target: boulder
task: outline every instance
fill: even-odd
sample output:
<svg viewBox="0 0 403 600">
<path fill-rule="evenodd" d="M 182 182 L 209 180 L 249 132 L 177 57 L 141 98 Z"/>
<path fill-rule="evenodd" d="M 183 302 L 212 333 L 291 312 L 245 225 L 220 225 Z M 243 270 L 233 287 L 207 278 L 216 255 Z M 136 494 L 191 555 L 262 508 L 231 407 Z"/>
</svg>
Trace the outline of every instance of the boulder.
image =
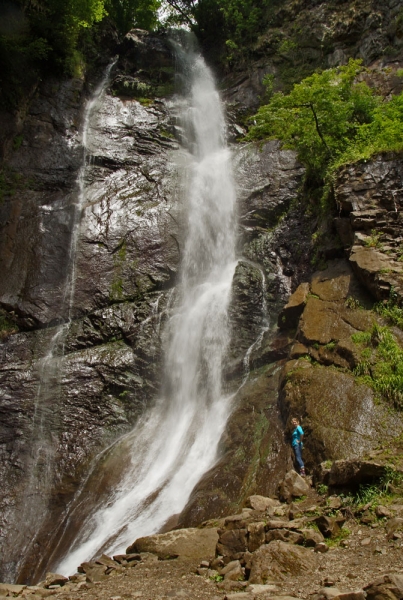
<svg viewBox="0 0 403 600">
<path fill-rule="evenodd" d="M 309 491 L 309 487 L 306 481 L 294 470 L 290 470 L 286 475 L 283 482 L 281 484 L 279 490 L 279 494 L 282 499 L 289 501 L 293 498 L 297 498 L 306 495 Z"/>
<path fill-rule="evenodd" d="M 324 537 L 323 537 L 322 533 L 311 528 L 307 528 L 305 529 L 301 529 L 301 533 L 303 536 L 303 542 L 306 547 L 315 547 L 324 541 Z"/>
<path fill-rule="evenodd" d="M 240 581 L 244 579 L 244 574 L 239 560 L 235 560 L 230 562 L 221 570 L 220 575 L 224 576 L 224 581 Z"/>
<path fill-rule="evenodd" d="M 238 554 L 246 551 L 248 543 L 247 533 L 247 529 L 236 529 L 226 530 L 218 529 L 219 539 L 216 548 L 219 555 L 235 558 Z"/>
<path fill-rule="evenodd" d="M 392 517 L 392 512 L 386 507 L 382 505 L 378 505 L 375 509 L 375 513 L 378 518 L 388 518 Z"/>
<path fill-rule="evenodd" d="M 360 484 L 373 482 L 380 479 L 386 473 L 386 466 L 373 462 L 355 459 L 351 460 L 338 460 L 334 461 L 331 467 L 328 481 L 330 486 L 338 487 L 351 485 L 356 486 Z"/>
<path fill-rule="evenodd" d="M 275 540 L 279 540 L 285 542 L 293 544 L 302 544 L 304 541 L 304 537 L 302 533 L 294 531 L 291 531 L 287 529 L 272 529 L 266 533 L 265 540 L 267 544 Z"/>
<path fill-rule="evenodd" d="M 341 528 L 345 521 L 345 518 L 337 518 L 321 515 L 314 520 L 319 529 L 322 534 L 327 538 L 333 538 L 337 536 L 340 532 Z"/>
<path fill-rule="evenodd" d="M 278 325 L 280 329 L 294 329 L 297 327 L 299 319 L 305 307 L 310 289 L 309 283 L 302 283 L 290 297 L 288 302 L 279 315 L 278 320 Z"/>
<path fill-rule="evenodd" d="M 104 554 L 103 555 L 95 560 L 95 564 L 103 565 L 107 567 L 115 568 L 118 566 L 116 561 L 108 556 Z"/>
<path fill-rule="evenodd" d="M 62 586 L 70 580 L 68 578 L 62 575 L 54 573 L 48 572 L 45 579 L 42 584 L 43 587 L 48 588 L 51 586 L 55 585 Z"/>
<path fill-rule="evenodd" d="M 5 583 L 0 583 L 0 594 L 4 596 L 17 596 L 21 594 L 27 587 L 26 585 L 11 584 Z"/>
<path fill-rule="evenodd" d="M 251 560 L 250 583 L 265 583 L 269 581 L 273 581 L 283 580 L 286 575 L 299 575 L 305 572 L 313 571 L 316 567 L 316 555 L 309 550 L 305 548 L 288 544 L 281 541 L 273 541 L 272 543 L 260 547 L 252 556 Z"/>
<path fill-rule="evenodd" d="M 249 552 L 253 552 L 258 549 L 261 545 L 265 543 L 265 522 L 256 522 L 248 524 L 248 548 Z"/>
<path fill-rule="evenodd" d="M 342 592 L 337 588 L 333 587 L 324 587 L 314 596 L 314 600 L 365 600 L 366 596 L 364 591 L 362 590 Z"/>
<path fill-rule="evenodd" d="M 367 585 L 363 588 L 366 594 L 367 600 L 401 600 L 403 597 L 403 574 L 394 573 L 390 573 L 384 575 Z"/>
<path fill-rule="evenodd" d="M 253 495 L 248 497 L 246 501 L 246 506 L 254 510 L 263 512 L 270 508 L 280 506 L 280 502 L 276 499 L 266 497 L 259 495 Z"/>
<path fill-rule="evenodd" d="M 177 530 L 166 533 L 149 536 L 137 539 L 132 545 L 127 548 L 126 553 L 129 554 L 135 552 L 149 552 L 155 554 L 162 559 L 169 557 L 177 557 L 197 559 L 203 559 L 214 556 L 218 539 L 218 535 L 216 529 L 208 528 L 202 529 L 190 528 L 188 529 Z"/>
<path fill-rule="evenodd" d="M 393 539 L 396 532 L 400 530 L 403 530 L 403 518 L 398 517 L 394 517 L 396 518 L 391 519 L 387 522 L 385 527 L 387 536 L 388 541 L 389 540 Z"/>
</svg>

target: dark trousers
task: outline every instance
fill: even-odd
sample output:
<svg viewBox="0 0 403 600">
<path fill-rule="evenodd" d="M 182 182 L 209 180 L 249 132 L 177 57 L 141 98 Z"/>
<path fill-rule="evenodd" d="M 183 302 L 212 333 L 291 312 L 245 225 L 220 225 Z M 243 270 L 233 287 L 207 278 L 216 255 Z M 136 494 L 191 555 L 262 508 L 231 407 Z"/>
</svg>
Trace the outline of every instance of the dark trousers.
<svg viewBox="0 0 403 600">
<path fill-rule="evenodd" d="M 304 465 L 301 454 L 301 446 L 298 442 L 293 448 L 295 454 L 295 458 L 298 465 L 300 469 L 304 469 Z"/>
</svg>

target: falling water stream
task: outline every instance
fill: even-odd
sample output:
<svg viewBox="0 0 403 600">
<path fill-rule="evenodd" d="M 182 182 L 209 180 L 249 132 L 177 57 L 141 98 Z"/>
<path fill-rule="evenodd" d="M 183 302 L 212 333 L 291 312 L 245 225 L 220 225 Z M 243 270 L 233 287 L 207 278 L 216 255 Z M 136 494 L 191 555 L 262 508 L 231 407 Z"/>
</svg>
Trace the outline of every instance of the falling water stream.
<svg viewBox="0 0 403 600">
<path fill-rule="evenodd" d="M 71 216 L 71 234 L 66 267 L 66 274 L 63 286 L 59 312 L 63 321 L 55 327 L 45 355 L 39 363 L 39 383 L 34 405 L 29 472 L 30 474 L 25 491 L 22 518 L 23 527 L 21 527 L 20 534 L 24 539 L 25 550 L 34 542 L 40 524 L 47 516 L 49 500 L 55 475 L 54 473 L 57 435 L 60 427 L 57 403 L 61 396 L 60 389 L 65 340 L 73 315 L 76 274 L 76 254 L 80 228 L 82 209 L 85 197 L 85 182 L 86 166 L 88 161 L 87 140 L 91 117 L 105 91 L 111 70 L 116 60 L 108 66 L 102 79 L 85 107 L 82 134 L 82 146 L 83 150 L 82 163 L 77 180 L 77 190 Z M 23 560 L 23 552 L 20 559 Z"/>
<path fill-rule="evenodd" d="M 165 330 L 167 342 L 164 376 L 161 397 L 130 433 L 117 442 L 118 450 L 128 464 L 124 475 L 118 486 L 87 519 L 64 559 L 57 566 L 58 573 L 73 573 L 79 564 L 102 551 L 111 553 L 123 550 L 138 537 L 159 531 L 170 518 L 183 510 L 195 485 L 216 460 L 217 448 L 231 408 L 231 396 L 225 394 L 222 387 L 222 371 L 229 341 L 228 308 L 232 281 L 235 269 L 235 193 L 231 167 L 230 153 L 225 142 L 225 122 L 219 96 L 210 71 L 199 54 L 188 54 L 186 62 L 190 85 L 186 101 L 181 100 L 185 146 L 189 149 L 186 193 L 188 226 L 184 248 L 177 304 Z"/>
</svg>

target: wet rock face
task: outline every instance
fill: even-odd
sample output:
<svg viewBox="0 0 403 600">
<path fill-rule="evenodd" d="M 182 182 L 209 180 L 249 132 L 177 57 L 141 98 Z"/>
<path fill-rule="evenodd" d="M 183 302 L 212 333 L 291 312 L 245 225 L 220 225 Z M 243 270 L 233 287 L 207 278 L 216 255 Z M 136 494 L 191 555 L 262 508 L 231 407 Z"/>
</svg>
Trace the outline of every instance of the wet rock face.
<svg viewBox="0 0 403 600">
<path fill-rule="evenodd" d="M 0 259 L 5 276 L 0 283 L 0 306 L 12 312 L 22 331 L 2 341 L 0 363 L 2 404 L 1 473 L 4 489 L 1 515 L 3 564 L 0 579 L 13 580 L 17 571 L 22 582 L 40 577 L 66 508 L 96 455 L 129 429 L 160 390 L 164 345 L 163 325 L 170 312 L 186 221 L 178 174 L 187 157 L 174 137 L 179 120 L 170 101 L 163 98 L 138 101 L 129 81 L 138 80 L 155 96 L 172 84 L 172 55 L 164 41 L 137 31 L 129 35 L 112 73 L 110 85 L 90 114 L 86 143 L 85 171 L 81 184 L 85 195 L 80 199 L 79 176 L 84 157 L 81 128 L 87 94 L 79 81 L 45 84 L 30 107 L 23 129 L 21 146 L 9 155 L 9 166 L 20 173 L 23 183 L 15 197 L 8 197 L 0 209 L 3 232 Z M 270 142 L 262 149 L 252 144 L 237 149 L 236 170 L 241 186 L 242 240 L 249 255 L 237 266 L 230 313 L 233 334 L 227 386 L 235 389 L 247 373 L 243 361 L 247 349 L 254 346 L 250 366 L 272 362 L 281 350 L 271 347 L 272 334 L 258 340 L 265 326 L 267 304 L 274 311 L 304 270 L 290 267 L 301 260 L 288 249 L 286 228 L 280 218 L 297 194 L 303 171 L 292 152 L 279 151 L 278 144 Z M 268 473 L 282 473 L 290 456 L 282 454 L 282 431 L 275 403 L 277 380 L 272 374 L 262 377 L 255 390 L 256 413 L 250 416 L 248 431 L 265 457 L 261 461 L 247 440 L 241 462 L 237 453 L 240 439 L 245 441 L 244 422 L 250 400 L 242 391 L 222 448 L 227 467 L 197 489 L 182 521 L 197 523 L 260 488 L 274 491 L 275 483 Z M 125 463 L 110 459 L 106 476 L 93 484 L 101 493 L 115 484 Z M 53 485 L 46 487 L 38 438 L 45 439 Z M 75 252 L 73 303 L 65 286 L 71 272 L 70 252 Z M 23 507 L 30 480 L 37 482 L 29 504 Z M 21 566 L 20 559 L 29 539 L 36 540 Z M 74 319 L 60 332 L 54 325 L 68 316 Z M 72 236 L 73 224 L 80 217 L 76 246 Z M 26 530 L 17 533 L 20 520 L 27 522 Z M 265 409 L 275 424 L 269 431 Z M 52 349 L 54 358 L 49 368 L 46 357 Z M 74 516 L 69 526 L 73 529 L 80 525 Z M 217 494 L 210 495 L 211 485 L 217 485 Z M 82 201 L 80 216 L 75 206 Z M 310 240 L 308 228 L 303 240 Z M 271 397 L 268 409 L 266 391 Z M 297 228 L 294 236 L 303 237 Z M 267 224 L 274 230 L 268 235 Z"/>
<path fill-rule="evenodd" d="M 178 145 L 169 132 L 170 118 L 166 100 L 150 101 L 144 106 L 135 100 L 104 94 L 89 115 L 82 214 L 77 216 L 80 188 L 78 181 L 84 158 L 81 129 L 86 97 L 81 81 L 47 82 L 30 105 L 22 131 L 22 144 L 9 155 L 7 168 L 18 173 L 18 188 L 0 207 L 2 231 L 0 253 L 1 268 L 0 305 L 12 313 L 23 331 L 3 340 L 0 346 L 1 410 L 0 452 L 3 489 L 1 511 L 1 579 L 12 581 L 20 569 L 20 580 L 28 580 L 41 569 L 42 554 L 94 455 L 130 428 L 159 390 L 161 375 L 161 328 L 164 322 L 169 290 L 173 285 L 179 261 L 181 221 L 177 182 Z M 74 221 L 81 216 L 75 255 L 75 288 L 72 293 L 66 286 L 71 268 L 70 254 L 74 245 Z M 73 321 L 62 330 L 47 326 L 66 318 L 70 308 L 69 294 L 73 294 Z M 22 566 L 20 562 L 23 548 L 35 537 L 36 541 Z M 153 58 L 153 77 L 157 76 L 162 41 Z M 171 52 L 166 45 L 160 69 L 166 68 Z M 42 462 L 47 463 L 53 484 L 47 486 Z M 146 35 L 136 32 L 137 44 L 147 47 Z M 121 60 L 135 72 L 137 67 L 128 56 Z M 47 457 L 42 457 L 38 439 L 43 439 Z M 45 358 L 53 347 L 54 360 L 48 365 Z M 134 41 L 128 42 L 128 48 L 134 51 Z M 124 465 L 116 465 L 114 477 Z M 31 485 L 28 504 L 24 499 Z"/>
<path fill-rule="evenodd" d="M 314 274 L 307 293 L 301 294 L 301 286 L 291 297 L 278 321 L 286 323 L 290 312 L 297 306 L 304 311 L 299 319 L 295 342 L 291 348 L 288 361 L 285 365 L 281 383 L 280 405 L 284 421 L 294 416 L 302 416 L 305 439 L 304 461 L 311 467 L 327 459 L 360 457 L 380 443 L 397 435 L 402 423 L 401 416 L 390 413 L 389 408 L 375 401 L 372 389 L 358 382 L 352 372 L 360 360 L 359 352 L 351 337 L 354 333 L 371 330 L 375 317 L 374 313 L 364 309 L 363 306 L 372 306 L 371 300 L 356 279 L 352 269 L 346 261 L 335 261 L 327 269 Z"/>
<path fill-rule="evenodd" d="M 381 5 L 375 0 L 356 0 L 332 3 L 327 1 L 286 0 L 272 8 L 270 22 L 266 31 L 262 33 L 250 52 L 253 58 L 246 73 L 242 67 L 232 69 L 225 79 L 225 98 L 234 109 L 242 113 L 256 111 L 267 91 L 263 82 L 266 75 L 272 76 L 276 88 L 287 89 L 319 68 L 325 69 L 348 63 L 349 58 L 361 59 L 364 65 L 368 66 L 382 60 L 384 64 L 393 65 L 389 72 L 376 77 L 376 86 L 387 90 L 387 92 L 400 93 L 402 84 L 396 74 L 396 67 L 393 63 L 401 60 L 403 47 L 402 25 L 399 18 L 400 4 L 398 0 L 389 0 Z"/>
<path fill-rule="evenodd" d="M 376 157 L 370 160 L 342 168 L 339 173 L 336 184 L 336 199 L 342 215 L 336 221 L 336 226 L 343 242 L 349 253 L 349 259 L 358 278 L 377 300 L 388 299 L 392 286 L 399 299 L 403 298 L 403 272 L 401 260 L 402 226 L 402 191 L 403 185 L 402 174 L 403 162 L 400 156 L 389 154 Z"/>
</svg>

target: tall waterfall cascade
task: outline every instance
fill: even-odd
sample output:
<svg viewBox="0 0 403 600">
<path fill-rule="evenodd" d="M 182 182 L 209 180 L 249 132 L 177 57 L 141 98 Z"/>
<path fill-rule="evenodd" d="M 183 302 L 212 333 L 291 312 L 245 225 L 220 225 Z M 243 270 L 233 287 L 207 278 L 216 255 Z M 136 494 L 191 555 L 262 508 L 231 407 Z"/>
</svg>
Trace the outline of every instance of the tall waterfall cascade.
<svg viewBox="0 0 403 600">
<path fill-rule="evenodd" d="M 78 565 L 101 552 L 115 553 L 123 550 L 138 537 L 158 532 L 170 518 L 183 510 L 194 487 L 203 475 L 216 462 L 218 445 L 231 409 L 231 396 L 222 389 L 222 373 L 229 341 L 228 309 L 232 282 L 236 266 L 235 251 L 235 191 L 231 167 L 231 157 L 225 141 L 226 128 L 221 103 L 211 72 L 198 54 L 191 54 L 184 61 L 189 84 L 186 97 L 178 98 L 182 115 L 183 141 L 188 153 L 184 187 L 185 210 L 187 214 L 187 231 L 182 256 L 181 277 L 177 292 L 176 306 L 165 328 L 166 350 L 161 396 L 130 432 L 118 442 L 119 450 L 128 463 L 124 477 L 108 499 L 104 500 L 82 526 L 67 555 L 55 568 L 59 572 L 68 574 L 75 571 Z"/>
</svg>

